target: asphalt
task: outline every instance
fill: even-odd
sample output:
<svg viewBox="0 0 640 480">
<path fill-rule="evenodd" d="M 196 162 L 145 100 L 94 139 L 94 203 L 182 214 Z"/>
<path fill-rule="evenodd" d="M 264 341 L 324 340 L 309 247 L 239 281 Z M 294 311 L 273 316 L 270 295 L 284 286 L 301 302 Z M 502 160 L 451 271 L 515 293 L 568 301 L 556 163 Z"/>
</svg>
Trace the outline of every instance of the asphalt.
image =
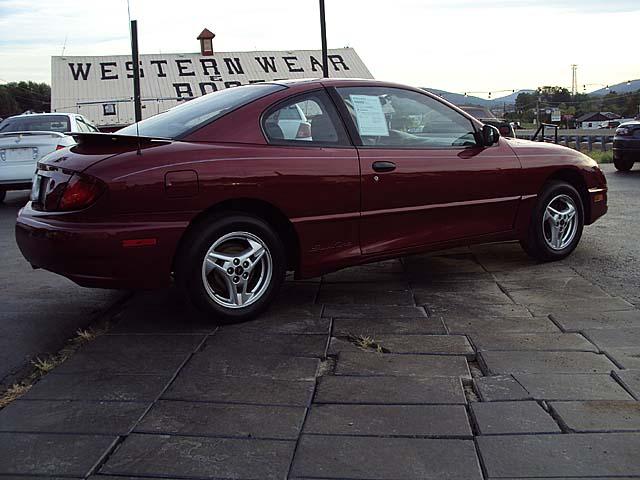
<svg viewBox="0 0 640 480">
<path fill-rule="evenodd" d="M 15 241 L 14 232 L 15 218 L 20 207 L 27 202 L 29 192 L 8 192 L 5 202 L 0 205 L 0 388 L 17 380 L 31 367 L 31 362 L 39 356 L 43 358 L 63 347 L 66 341 L 75 335 L 77 330 L 85 328 L 100 314 L 122 297 L 123 293 L 111 291 L 85 289 L 62 277 L 42 270 L 33 270 L 20 253 Z"/>
<path fill-rule="evenodd" d="M 375 479 L 640 478 L 640 300 L 638 296 L 638 217 L 640 173 L 620 174 L 605 166 L 611 190 L 609 215 L 586 231 L 581 246 L 567 261 L 541 265 L 527 258 L 516 243 L 475 246 L 352 268 L 303 282 L 287 281 L 275 305 L 261 318 L 244 324 L 217 328 L 186 308 L 172 290 L 136 294 L 111 313 L 113 328 L 85 346 L 35 384 L 25 395 L 0 411 L 0 475 L 24 477 L 238 479 Z M 111 298 L 91 302 L 82 289 L 58 282 L 51 288 L 65 291 L 69 303 L 52 304 L 55 295 L 15 299 L 4 288 L 2 301 L 24 305 L 48 319 L 66 305 L 108 305 Z M 30 280 L 16 265 L 10 278 Z"/>
</svg>

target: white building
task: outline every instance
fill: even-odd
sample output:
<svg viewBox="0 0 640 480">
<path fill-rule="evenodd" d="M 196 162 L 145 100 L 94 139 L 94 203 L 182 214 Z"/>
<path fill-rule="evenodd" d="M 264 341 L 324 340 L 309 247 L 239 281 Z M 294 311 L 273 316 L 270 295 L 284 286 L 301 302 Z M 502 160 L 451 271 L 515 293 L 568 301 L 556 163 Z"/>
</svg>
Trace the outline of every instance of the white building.
<svg viewBox="0 0 640 480">
<path fill-rule="evenodd" d="M 321 51 L 314 50 L 235 52 L 213 52 L 211 41 L 214 35 L 205 29 L 198 38 L 201 42 L 201 53 L 167 54 L 140 54 L 140 76 L 143 119 L 171 108 L 179 102 L 218 90 L 244 84 L 287 79 L 322 77 Z M 103 127 L 123 126 L 134 122 L 133 91 L 133 68 L 130 56 L 52 56 L 51 112 L 69 112 L 80 113 L 92 120 L 96 125 Z M 329 77 L 374 78 L 353 48 L 329 49 Z"/>
</svg>

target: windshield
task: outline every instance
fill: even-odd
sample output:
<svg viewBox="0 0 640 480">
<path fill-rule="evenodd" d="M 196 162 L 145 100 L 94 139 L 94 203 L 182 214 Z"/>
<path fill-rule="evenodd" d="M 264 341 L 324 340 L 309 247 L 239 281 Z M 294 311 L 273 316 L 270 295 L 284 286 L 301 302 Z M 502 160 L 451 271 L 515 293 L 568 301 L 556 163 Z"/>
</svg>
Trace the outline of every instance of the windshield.
<svg viewBox="0 0 640 480">
<path fill-rule="evenodd" d="M 157 115 L 141 121 L 137 124 L 132 124 L 116 132 L 123 135 L 134 135 L 175 139 L 190 131 L 209 123 L 228 112 L 274 92 L 286 88 L 285 86 L 273 84 L 255 84 L 230 88 L 208 94 L 187 102 Z"/>
<path fill-rule="evenodd" d="M 8 118 L 4 122 L 0 123 L 0 132 L 5 133 L 27 131 L 35 131 L 58 132 L 62 133 L 71 131 L 69 117 L 61 115 L 27 115 L 25 116 Z"/>
</svg>

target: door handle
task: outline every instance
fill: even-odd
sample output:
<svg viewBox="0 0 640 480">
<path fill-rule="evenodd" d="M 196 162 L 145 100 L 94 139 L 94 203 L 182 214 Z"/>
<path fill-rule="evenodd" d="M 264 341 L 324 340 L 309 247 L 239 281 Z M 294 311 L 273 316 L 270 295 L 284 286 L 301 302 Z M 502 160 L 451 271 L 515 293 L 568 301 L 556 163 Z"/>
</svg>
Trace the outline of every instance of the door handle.
<svg viewBox="0 0 640 480">
<path fill-rule="evenodd" d="M 388 172 L 392 171 L 396 169 L 396 164 L 392 162 L 386 161 L 377 161 L 372 164 L 373 171 L 378 172 Z"/>
</svg>

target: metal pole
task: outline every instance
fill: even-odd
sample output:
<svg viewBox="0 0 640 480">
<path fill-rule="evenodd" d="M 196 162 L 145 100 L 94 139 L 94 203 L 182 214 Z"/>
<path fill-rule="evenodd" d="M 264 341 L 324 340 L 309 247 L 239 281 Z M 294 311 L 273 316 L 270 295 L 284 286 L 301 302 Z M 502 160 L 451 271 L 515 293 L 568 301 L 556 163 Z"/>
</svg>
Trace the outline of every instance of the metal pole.
<svg viewBox="0 0 640 480">
<path fill-rule="evenodd" d="M 136 123 L 142 120 L 141 103 L 140 86 L 138 45 L 137 30 L 137 20 L 131 20 L 131 42 L 132 52 L 133 74 L 134 109 L 135 113 L 135 121 Z"/>
<path fill-rule="evenodd" d="M 322 62 L 323 78 L 329 78 L 328 67 L 328 60 L 327 43 L 326 32 L 325 9 L 325 5 L 324 0 L 319 0 L 320 4 L 320 20 L 321 32 L 322 54 Z"/>
</svg>

